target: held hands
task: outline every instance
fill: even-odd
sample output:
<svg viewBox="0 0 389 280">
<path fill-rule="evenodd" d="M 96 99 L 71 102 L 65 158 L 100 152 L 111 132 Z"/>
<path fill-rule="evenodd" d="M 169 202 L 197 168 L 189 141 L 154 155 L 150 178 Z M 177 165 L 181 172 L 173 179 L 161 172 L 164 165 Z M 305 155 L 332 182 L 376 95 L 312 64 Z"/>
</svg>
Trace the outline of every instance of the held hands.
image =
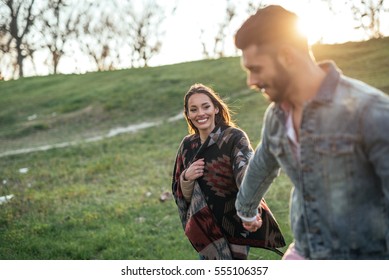
<svg viewBox="0 0 389 280">
<path fill-rule="evenodd" d="M 203 176 L 204 172 L 205 162 L 204 164 L 204 159 L 199 159 L 191 164 L 186 170 L 184 176 L 184 180 L 191 181 L 193 181 L 202 176 Z"/>
<path fill-rule="evenodd" d="M 262 220 L 260 214 L 258 213 L 256 217 L 256 220 L 252 222 L 242 222 L 244 228 L 249 231 L 252 232 L 254 232 L 258 230 L 262 225 Z"/>
</svg>

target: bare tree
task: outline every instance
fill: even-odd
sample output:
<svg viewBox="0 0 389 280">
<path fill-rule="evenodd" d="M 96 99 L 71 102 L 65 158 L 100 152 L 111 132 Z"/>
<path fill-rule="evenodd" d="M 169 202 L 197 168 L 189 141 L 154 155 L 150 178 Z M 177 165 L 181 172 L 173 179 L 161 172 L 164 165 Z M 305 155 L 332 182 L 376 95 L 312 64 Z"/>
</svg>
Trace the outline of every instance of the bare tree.
<svg viewBox="0 0 389 280">
<path fill-rule="evenodd" d="M 126 67 L 123 61 L 128 61 L 127 67 L 146 67 L 152 57 L 159 53 L 162 43 L 160 36 L 161 24 L 164 17 L 164 11 L 153 0 L 142 4 L 142 11 L 137 13 L 131 5 L 133 0 L 111 0 L 89 1 L 59 0 L 46 0 L 46 2 L 31 0 L 0 0 L 0 55 L 1 65 L 0 73 L 3 73 L 3 66 L 6 61 L 8 68 L 17 70 L 20 74 L 12 73 L 13 77 L 24 77 L 23 60 L 29 56 L 34 64 L 34 51 L 37 50 L 43 55 L 48 50 L 46 64 L 51 68 L 51 73 L 57 73 L 60 59 L 69 53 L 75 61 L 74 68 L 81 67 L 81 70 L 93 70 L 89 65 L 81 64 L 79 59 L 86 56 L 95 64 L 98 71 L 118 69 L 118 67 Z"/>
<path fill-rule="evenodd" d="M 8 54 L 8 49 L 7 42 L 10 40 L 7 38 L 7 34 L 6 29 L 4 25 L 0 25 L 0 80 L 2 80 L 4 79 L 3 72 L 7 66 L 6 57 L 7 52 Z"/>
<path fill-rule="evenodd" d="M 381 19 L 385 13 L 387 13 L 389 10 L 385 5 L 385 0 L 349 0 L 344 2 L 349 8 L 350 6 L 356 24 L 355 28 L 364 30 L 369 38 L 379 38 L 383 36 L 381 29 Z M 332 12 L 336 13 L 335 2 L 332 0 L 322 0 L 327 2 Z"/>
<path fill-rule="evenodd" d="M 28 1 L 16 0 L 1 0 L 0 5 L 8 7 L 8 14 L 2 14 L 3 22 L 1 22 L 2 30 L 10 36 L 3 36 L 3 38 L 7 38 L 7 42 L 4 43 L 4 49 L 10 52 L 16 51 L 16 60 L 12 63 L 14 67 L 18 69 L 18 77 L 24 77 L 24 71 L 23 64 L 26 57 L 32 56 L 34 50 L 31 44 L 26 40 L 29 34 L 36 18 L 33 12 L 33 8 L 35 0 Z"/>
<path fill-rule="evenodd" d="M 144 2 L 139 6 L 134 7 L 132 0 L 102 0 L 91 2 L 86 9 L 81 19 L 81 23 L 78 30 L 78 44 L 83 53 L 87 54 L 95 63 L 98 71 L 111 70 L 127 67 L 147 67 L 150 59 L 160 52 L 162 44 L 162 23 L 165 18 L 165 12 L 156 2 L 151 0 Z M 171 12 L 174 15 L 175 6 Z"/>
<path fill-rule="evenodd" d="M 247 7 L 246 11 L 248 15 L 250 15 L 255 13 L 259 10 L 258 9 L 262 8 L 266 6 L 267 5 L 260 2 L 262 1 L 252 1 L 250 0 L 247 5 Z"/>
<path fill-rule="evenodd" d="M 349 1 L 349 3 L 352 3 L 352 10 L 354 15 L 354 19 L 359 23 L 356 27 L 357 29 L 361 29 L 365 30 L 370 38 L 379 38 L 384 37 L 380 29 L 380 25 L 381 21 L 380 20 L 383 13 L 389 11 L 384 7 L 385 0 L 375 0 L 377 1 L 371 0 L 368 1 L 364 0 L 358 1 Z"/>
<path fill-rule="evenodd" d="M 115 70 L 122 66 L 124 53 L 123 49 L 128 49 L 129 40 L 127 40 L 128 34 L 128 18 L 126 18 L 127 11 L 131 10 L 131 0 L 105 0 L 103 1 L 92 1 L 80 8 L 84 10 L 80 19 L 80 23 L 77 32 L 77 46 L 84 54 L 88 56 L 95 65 L 98 71 Z"/>
<path fill-rule="evenodd" d="M 206 58 L 220 58 L 225 56 L 225 39 L 229 37 L 226 34 L 232 20 L 237 14 L 235 5 L 228 1 L 226 8 L 225 16 L 223 20 L 219 25 L 218 31 L 213 40 L 212 51 L 207 50 L 207 45 L 204 38 L 205 34 L 205 30 L 201 28 L 201 41 L 203 52 L 203 56 Z"/>
<path fill-rule="evenodd" d="M 75 34 L 77 26 L 79 22 L 79 9 L 75 9 L 71 5 L 73 4 L 68 0 L 48 0 L 48 3 L 40 14 L 41 26 L 39 26 L 39 33 L 42 35 L 39 41 L 41 42 L 41 48 L 46 48 L 50 51 L 50 56 L 46 61 L 47 65 L 52 68 L 52 73 L 57 74 L 59 62 L 65 53 L 65 47 Z"/>
<path fill-rule="evenodd" d="M 217 57 L 223 57 L 225 56 L 224 49 L 225 45 L 226 31 L 228 28 L 231 22 L 236 15 L 236 10 L 234 5 L 230 3 L 229 1 L 226 10 L 226 12 L 224 21 L 220 24 L 218 33 L 215 37 L 214 42 L 214 53 L 215 53 Z"/>
<path fill-rule="evenodd" d="M 162 42 L 160 38 L 162 35 L 161 28 L 161 24 L 165 17 L 163 13 L 161 13 L 162 9 L 154 1 L 148 1 L 142 8 L 141 12 L 136 12 L 133 10 L 127 10 L 130 20 L 129 27 L 129 39 L 131 40 L 129 44 L 131 49 L 131 67 L 147 67 L 149 62 L 152 57 L 159 53 L 162 46 Z"/>
<path fill-rule="evenodd" d="M 218 29 L 216 34 L 213 39 L 211 46 L 208 46 L 205 38 L 206 34 L 205 29 L 201 29 L 201 33 L 200 38 L 202 46 L 202 51 L 204 58 L 220 58 L 226 56 L 226 40 L 231 40 L 232 32 L 233 32 L 230 28 L 234 20 L 238 15 L 238 11 L 237 7 L 232 3 L 235 1 L 228 0 L 223 21 L 218 25 Z M 248 15 L 255 13 L 259 9 L 265 6 L 262 1 L 255 1 L 251 0 L 247 2 L 247 6 L 244 12 Z M 235 53 L 237 50 L 235 47 Z"/>
<path fill-rule="evenodd" d="M 107 0 L 91 3 L 83 15 L 78 33 L 78 44 L 83 53 L 87 54 L 96 65 L 98 71 L 108 70 L 112 70 L 125 67 L 147 67 L 151 58 L 158 54 L 162 46 L 161 35 L 161 24 L 164 18 L 164 11 L 153 1 L 147 1 L 140 6 L 134 7 L 131 0 Z"/>
</svg>

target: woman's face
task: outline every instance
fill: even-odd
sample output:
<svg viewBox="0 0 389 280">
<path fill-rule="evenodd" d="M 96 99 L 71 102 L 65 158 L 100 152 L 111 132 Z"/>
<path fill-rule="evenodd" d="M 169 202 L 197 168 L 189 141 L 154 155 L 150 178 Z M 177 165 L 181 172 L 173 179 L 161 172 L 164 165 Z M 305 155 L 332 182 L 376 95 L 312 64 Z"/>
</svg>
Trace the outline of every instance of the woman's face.
<svg viewBox="0 0 389 280">
<path fill-rule="evenodd" d="M 220 110 L 216 107 L 215 107 L 211 100 L 206 94 L 200 93 L 195 93 L 189 97 L 188 102 L 188 117 L 196 128 L 199 130 L 200 135 L 207 136 L 210 134 L 215 127 L 215 116 Z"/>
</svg>

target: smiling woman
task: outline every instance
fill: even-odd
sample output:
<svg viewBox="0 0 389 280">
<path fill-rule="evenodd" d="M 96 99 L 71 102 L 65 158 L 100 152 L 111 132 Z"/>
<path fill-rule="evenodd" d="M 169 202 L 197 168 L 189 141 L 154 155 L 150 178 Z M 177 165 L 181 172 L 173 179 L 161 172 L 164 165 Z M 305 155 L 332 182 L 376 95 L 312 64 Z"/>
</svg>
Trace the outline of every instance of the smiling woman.
<svg viewBox="0 0 389 280">
<path fill-rule="evenodd" d="M 249 246 L 265 248 L 278 252 L 276 248 L 284 246 L 284 240 L 279 228 L 265 202 L 262 201 L 257 219 L 265 225 L 256 234 L 244 228 L 236 214 L 234 204 L 240 183 L 249 159 L 252 154 L 252 149 L 246 133 L 235 126 L 231 119 L 228 107 L 215 91 L 202 84 L 193 84 L 184 97 L 184 105 L 185 117 L 188 125 L 189 135 L 185 136 L 180 144 L 177 154 L 173 172 L 172 189 L 184 231 L 188 239 L 199 254 L 200 259 L 247 259 L 249 251 Z"/>
</svg>

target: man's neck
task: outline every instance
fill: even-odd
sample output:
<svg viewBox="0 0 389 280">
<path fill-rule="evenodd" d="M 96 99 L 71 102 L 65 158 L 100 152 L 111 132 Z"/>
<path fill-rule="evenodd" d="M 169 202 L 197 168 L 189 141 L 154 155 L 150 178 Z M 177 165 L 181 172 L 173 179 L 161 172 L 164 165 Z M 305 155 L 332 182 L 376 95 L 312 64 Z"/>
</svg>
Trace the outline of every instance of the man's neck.
<svg viewBox="0 0 389 280">
<path fill-rule="evenodd" d="M 282 108 L 292 113 L 293 126 L 296 133 L 297 139 L 299 141 L 300 128 L 301 124 L 303 109 L 306 103 L 312 100 L 317 94 L 324 79 L 327 73 L 316 64 L 312 64 L 303 72 L 297 76 L 294 85 L 290 90 L 289 98 L 281 105 Z"/>
<path fill-rule="evenodd" d="M 317 94 L 324 79 L 327 73 L 316 64 L 312 64 L 307 67 L 307 71 L 301 72 L 295 79 L 294 87 L 292 90 L 292 94 L 287 95 L 290 97 L 287 101 L 293 109 L 298 111 L 302 109 L 306 103 L 312 100 Z"/>
</svg>

